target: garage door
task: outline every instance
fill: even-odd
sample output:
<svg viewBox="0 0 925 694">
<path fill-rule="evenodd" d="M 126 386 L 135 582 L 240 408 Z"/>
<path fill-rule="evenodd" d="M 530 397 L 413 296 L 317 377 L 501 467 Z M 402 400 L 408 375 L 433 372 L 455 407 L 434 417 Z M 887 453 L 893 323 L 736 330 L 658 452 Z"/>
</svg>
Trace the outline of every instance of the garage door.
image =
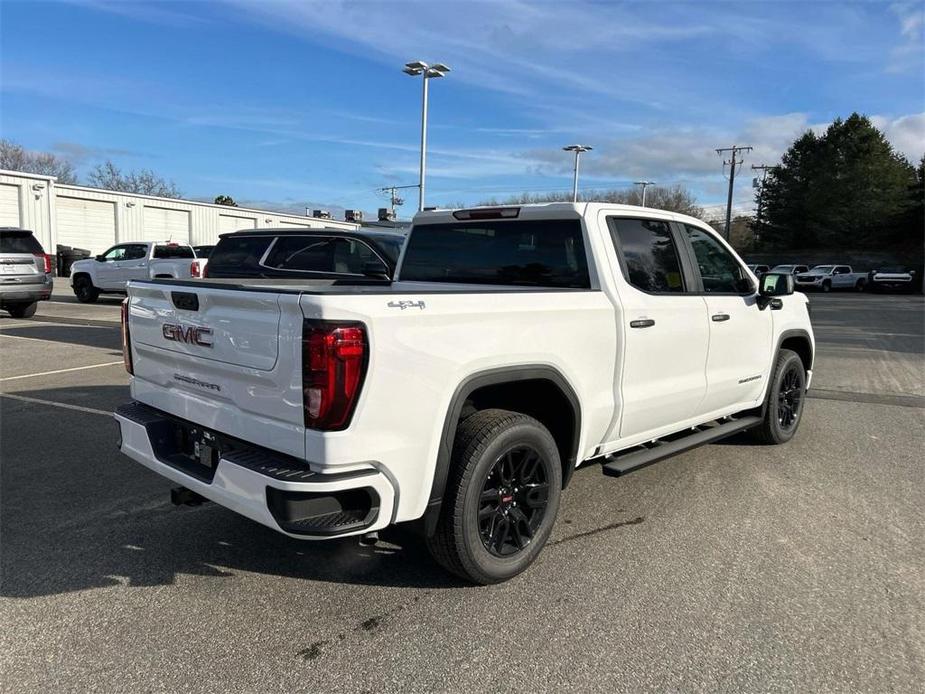
<svg viewBox="0 0 925 694">
<path fill-rule="evenodd" d="M 257 223 L 255 218 L 244 217 L 220 214 L 219 217 L 219 233 L 226 233 L 244 229 L 256 228 Z"/>
<path fill-rule="evenodd" d="M 93 254 L 102 253 L 115 243 L 116 228 L 115 215 L 115 203 L 95 200 L 58 196 L 56 200 L 57 220 L 57 244 L 65 245 L 89 250 Z"/>
<path fill-rule="evenodd" d="M 144 222 L 143 239 L 151 241 L 159 241 L 168 240 L 189 242 L 190 232 L 190 215 L 189 211 L 149 206 L 145 205 L 143 218 Z"/>
<path fill-rule="evenodd" d="M 6 226 L 21 227 L 21 222 L 19 203 L 19 186 L 7 184 L 0 184 L 0 226 Z"/>
</svg>

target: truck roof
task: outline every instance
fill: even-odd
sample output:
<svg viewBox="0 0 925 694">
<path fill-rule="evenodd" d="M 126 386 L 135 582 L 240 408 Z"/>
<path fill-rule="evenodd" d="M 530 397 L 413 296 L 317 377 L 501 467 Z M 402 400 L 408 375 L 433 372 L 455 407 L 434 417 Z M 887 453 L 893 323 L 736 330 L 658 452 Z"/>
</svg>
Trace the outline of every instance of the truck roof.
<svg viewBox="0 0 925 694">
<path fill-rule="evenodd" d="M 599 202 L 551 202 L 547 203 L 513 204 L 508 205 L 482 206 L 425 210 L 416 214 L 413 219 L 413 224 L 439 223 L 457 221 L 464 221 L 454 214 L 474 211 L 487 212 L 494 210 L 517 210 L 516 216 L 505 217 L 500 215 L 497 219 L 557 219 L 583 217 L 596 215 L 601 210 L 611 211 L 624 216 L 644 216 L 654 218 L 668 219 L 680 222 L 705 225 L 705 221 L 686 215 L 653 208 L 622 204 Z"/>
</svg>

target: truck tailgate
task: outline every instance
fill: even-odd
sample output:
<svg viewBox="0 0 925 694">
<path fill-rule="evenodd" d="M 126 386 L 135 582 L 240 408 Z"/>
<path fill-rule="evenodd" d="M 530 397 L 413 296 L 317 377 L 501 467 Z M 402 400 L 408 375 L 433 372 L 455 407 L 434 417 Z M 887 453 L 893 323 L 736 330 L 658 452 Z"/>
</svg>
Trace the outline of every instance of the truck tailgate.
<svg viewBox="0 0 925 694">
<path fill-rule="evenodd" d="M 134 399 L 200 425 L 292 455 L 304 456 L 304 425 L 301 384 L 301 348 L 302 316 L 297 293 L 183 286 L 150 280 L 129 285 L 128 313 L 134 372 L 132 391 Z"/>
</svg>

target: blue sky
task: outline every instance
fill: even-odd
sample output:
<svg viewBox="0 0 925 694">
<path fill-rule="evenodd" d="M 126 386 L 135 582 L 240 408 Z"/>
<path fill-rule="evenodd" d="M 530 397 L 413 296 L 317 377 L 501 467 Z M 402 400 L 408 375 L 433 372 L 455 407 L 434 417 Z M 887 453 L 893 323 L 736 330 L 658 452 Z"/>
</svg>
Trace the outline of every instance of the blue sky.
<svg viewBox="0 0 925 694">
<path fill-rule="evenodd" d="M 417 183 L 420 83 L 399 71 L 408 59 L 439 60 L 453 67 L 449 77 L 431 83 L 428 203 L 443 205 L 571 187 L 570 161 L 560 146 L 578 141 L 595 147 L 583 160 L 582 188 L 626 187 L 639 178 L 687 185 L 707 207 L 724 202 L 725 180 L 714 148 L 739 143 L 756 147 L 745 164 L 774 163 L 796 135 L 856 110 L 874 117 L 897 149 L 915 160 L 925 152 L 925 7 L 922 3 L 768 2 L 424 2 L 253 2 L 0 1 L 0 134 L 33 149 L 51 150 L 73 159 L 82 173 L 106 157 L 127 168 L 150 168 L 174 180 L 188 198 L 229 194 L 239 201 L 281 208 L 319 204 L 372 210 L 385 204 L 376 187 Z M 736 196 L 743 206 L 751 196 L 747 178 Z M 410 190 L 404 212 L 412 213 L 417 195 Z"/>
</svg>

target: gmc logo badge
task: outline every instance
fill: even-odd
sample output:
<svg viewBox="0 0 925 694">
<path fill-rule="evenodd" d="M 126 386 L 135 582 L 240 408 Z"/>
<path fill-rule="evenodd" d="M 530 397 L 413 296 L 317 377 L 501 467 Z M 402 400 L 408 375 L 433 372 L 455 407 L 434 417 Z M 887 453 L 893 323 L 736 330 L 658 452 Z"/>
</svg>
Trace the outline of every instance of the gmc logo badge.
<svg viewBox="0 0 925 694">
<path fill-rule="evenodd" d="M 213 345 L 212 338 L 213 330 L 210 328 L 189 326 L 185 328 L 179 325 L 173 324 L 163 324 L 162 329 L 163 337 L 168 340 L 211 348 Z"/>
</svg>

